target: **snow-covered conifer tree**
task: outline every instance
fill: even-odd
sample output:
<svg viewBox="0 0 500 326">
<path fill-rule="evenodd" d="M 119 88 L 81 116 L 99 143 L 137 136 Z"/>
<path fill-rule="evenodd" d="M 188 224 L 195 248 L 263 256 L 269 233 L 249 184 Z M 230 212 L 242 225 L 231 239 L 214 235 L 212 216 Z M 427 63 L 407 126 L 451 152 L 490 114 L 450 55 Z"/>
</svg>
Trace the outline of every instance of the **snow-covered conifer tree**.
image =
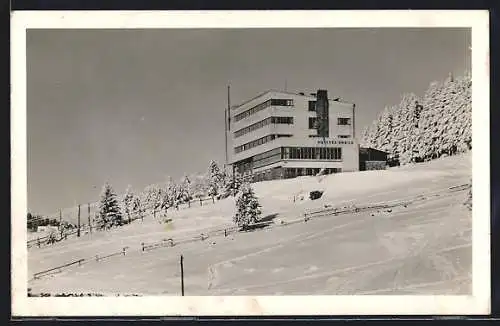
<svg viewBox="0 0 500 326">
<path fill-rule="evenodd" d="M 418 103 L 422 101 L 413 93 L 407 93 L 402 96 L 401 101 L 397 109 L 398 125 L 398 129 L 394 131 L 392 136 L 395 141 L 395 145 L 393 148 L 393 152 L 397 154 L 401 164 L 406 164 L 410 162 L 414 159 L 414 151 L 418 147 L 414 143 L 416 134 L 418 133 L 418 118 L 421 105 Z"/>
<path fill-rule="evenodd" d="M 141 220 L 143 220 L 145 212 L 145 209 L 144 204 L 140 197 L 138 196 L 136 196 L 133 198 L 131 214 L 135 217 L 133 218 L 141 218 Z"/>
<path fill-rule="evenodd" d="M 116 195 L 109 183 L 105 183 L 102 190 L 100 199 L 99 208 L 99 213 L 98 228 L 102 229 L 122 225 L 123 223 L 122 216 L 119 203 Z"/>
<path fill-rule="evenodd" d="M 129 185 L 126 190 L 125 194 L 123 198 L 123 204 L 124 212 L 127 218 L 129 223 L 131 222 L 131 218 L 133 206 L 133 204 L 135 196 L 130 185 Z"/>
<path fill-rule="evenodd" d="M 239 227 L 241 227 L 244 229 L 250 225 L 257 222 L 261 214 L 260 205 L 256 196 L 250 184 L 245 182 L 241 187 L 236 199 L 236 213 L 233 219 L 234 223 Z"/>
<path fill-rule="evenodd" d="M 388 152 L 393 157 L 399 157 L 400 163 L 404 164 L 414 161 L 420 162 L 437 158 L 443 155 L 450 155 L 471 150 L 472 146 L 471 130 L 472 126 L 471 77 L 467 73 L 464 77 L 456 78 L 452 75 L 443 82 L 434 82 L 430 84 L 422 99 L 418 98 L 415 94 L 405 94 L 397 107 L 387 108 L 382 111 L 374 122 L 363 134 L 362 145 L 371 147 Z"/>
<path fill-rule="evenodd" d="M 206 196 L 207 195 L 206 186 L 207 183 L 205 175 L 195 175 L 195 176 L 191 178 L 192 183 L 192 187 L 193 197 L 198 198 L 202 198 Z"/>
<path fill-rule="evenodd" d="M 207 183 L 207 195 L 211 197 L 214 197 L 218 195 L 221 187 L 222 187 L 224 178 L 221 170 L 219 166 L 215 161 L 211 160 L 208 168 L 206 181 Z"/>
<path fill-rule="evenodd" d="M 193 199 L 191 198 L 193 197 L 192 192 L 193 194 L 192 188 L 192 184 L 190 179 L 186 174 L 182 179 L 179 185 L 180 191 L 179 189 L 180 197 L 180 202 L 188 202 Z"/>
<path fill-rule="evenodd" d="M 157 215 L 156 214 L 161 207 L 162 203 L 162 192 L 161 188 L 157 185 L 150 185 L 145 188 L 144 194 L 145 192 L 145 204 L 147 208 L 148 209 L 152 212 L 155 217 Z"/>
</svg>

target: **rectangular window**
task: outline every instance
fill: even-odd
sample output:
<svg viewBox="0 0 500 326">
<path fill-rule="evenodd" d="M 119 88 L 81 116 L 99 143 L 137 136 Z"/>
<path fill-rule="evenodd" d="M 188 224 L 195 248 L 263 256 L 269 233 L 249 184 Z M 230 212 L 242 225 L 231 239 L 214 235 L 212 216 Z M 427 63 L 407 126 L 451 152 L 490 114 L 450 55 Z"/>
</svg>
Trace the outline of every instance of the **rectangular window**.
<svg viewBox="0 0 500 326">
<path fill-rule="evenodd" d="M 316 101 L 309 101 L 308 104 L 308 111 L 314 111 L 315 113 L 316 109 Z"/>
<path fill-rule="evenodd" d="M 250 142 L 234 148 L 234 152 L 236 153 L 240 153 L 242 151 L 248 150 L 257 146 L 264 144 L 273 140 L 277 138 L 278 137 L 290 137 L 293 135 L 276 135 L 272 134 L 274 135 L 268 135 L 266 136 Z"/>
<path fill-rule="evenodd" d="M 312 129 L 317 129 L 317 118 L 315 117 L 309 117 L 309 121 L 308 125 L 309 127 L 307 128 Z"/>
<path fill-rule="evenodd" d="M 271 105 L 274 106 L 293 106 L 293 100 L 283 99 L 271 99 Z"/>
<path fill-rule="evenodd" d="M 350 118 L 338 118 L 338 125 L 350 125 L 351 123 Z"/>
<path fill-rule="evenodd" d="M 251 125 L 243 128 L 234 132 L 234 137 L 237 138 L 254 131 L 264 127 L 270 124 L 293 124 L 293 117 L 270 117 L 265 119 Z"/>
<path fill-rule="evenodd" d="M 235 116 L 235 121 L 239 121 L 252 115 L 260 111 L 265 109 L 270 106 L 293 106 L 293 100 L 283 99 L 271 99 L 257 105 Z"/>
<path fill-rule="evenodd" d="M 338 135 L 338 138 L 344 139 L 352 137 L 349 135 Z"/>
<path fill-rule="evenodd" d="M 282 150 L 282 159 L 292 159 L 315 160 L 341 160 L 341 148 L 335 148 L 313 147 L 284 147 Z"/>
</svg>

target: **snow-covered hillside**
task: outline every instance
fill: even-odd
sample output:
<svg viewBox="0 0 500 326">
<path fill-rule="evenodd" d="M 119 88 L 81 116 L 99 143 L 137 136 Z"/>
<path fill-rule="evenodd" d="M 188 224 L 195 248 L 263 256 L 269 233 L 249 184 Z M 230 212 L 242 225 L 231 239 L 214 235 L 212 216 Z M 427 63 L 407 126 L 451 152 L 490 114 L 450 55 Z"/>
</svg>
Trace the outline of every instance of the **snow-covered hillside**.
<svg viewBox="0 0 500 326">
<path fill-rule="evenodd" d="M 456 291 L 466 293 L 470 291 L 471 255 L 471 211 L 463 204 L 467 198 L 468 190 L 449 193 L 449 187 L 470 183 L 471 175 L 471 153 L 380 171 L 367 171 L 254 183 L 254 190 L 261 204 L 264 217 L 271 216 L 277 224 L 303 217 L 303 213 L 331 206 L 337 207 L 383 203 L 404 198 L 422 198 L 426 200 L 388 211 L 377 211 L 335 216 L 259 231 L 221 236 L 146 252 L 141 252 L 141 243 L 159 241 L 166 238 L 181 239 L 198 236 L 203 232 L 231 226 L 235 208 L 234 198 L 230 197 L 210 205 L 198 206 L 171 212 L 172 223 L 164 224 L 150 216 L 120 228 L 83 235 L 80 239 L 74 238 L 46 247 L 30 249 L 28 253 L 29 278 L 34 273 L 82 258 L 89 259 L 90 263 L 69 268 L 57 274 L 29 282 L 34 292 L 84 292 L 105 293 L 178 294 L 179 288 L 178 258 L 181 253 L 185 256 L 186 290 L 188 294 L 298 294 L 307 293 L 326 294 L 434 292 L 449 293 Z M 127 254 L 99 262 L 92 258 L 118 251 L 127 246 Z M 324 190 L 322 199 L 310 201 L 308 195 L 309 190 Z"/>
<path fill-rule="evenodd" d="M 404 94 L 399 105 L 387 107 L 382 111 L 372 125 L 364 131 L 362 145 L 386 151 L 400 158 L 400 163 L 405 164 L 412 161 L 425 161 L 446 155 L 450 155 L 471 150 L 472 142 L 471 128 L 472 124 L 471 77 L 467 75 L 459 78 L 450 77 L 443 83 L 433 82 L 422 98 L 414 94 Z"/>
</svg>

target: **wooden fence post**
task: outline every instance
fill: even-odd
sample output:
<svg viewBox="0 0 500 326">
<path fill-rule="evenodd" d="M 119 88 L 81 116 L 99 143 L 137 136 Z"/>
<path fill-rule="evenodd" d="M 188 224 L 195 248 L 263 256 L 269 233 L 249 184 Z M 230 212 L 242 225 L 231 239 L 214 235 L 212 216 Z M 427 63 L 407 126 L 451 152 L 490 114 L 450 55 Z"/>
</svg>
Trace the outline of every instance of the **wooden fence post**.
<svg viewBox="0 0 500 326">
<path fill-rule="evenodd" d="M 78 226 L 77 233 L 77 237 L 80 237 L 80 203 L 78 206 Z"/>
<path fill-rule="evenodd" d="M 142 251 L 145 251 L 145 246 L 144 242 L 141 243 L 142 249 Z"/>
<path fill-rule="evenodd" d="M 213 203 L 215 203 L 215 200 L 213 195 L 212 198 Z"/>
<path fill-rule="evenodd" d="M 59 213 L 59 221 L 60 235 L 61 240 L 62 238 L 62 233 L 63 235 L 62 228 L 62 212 L 60 208 Z"/>
<path fill-rule="evenodd" d="M 40 239 L 38 236 L 37 240 L 37 244 L 40 249 Z"/>
<path fill-rule="evenodd" d="M 89 233 L 92 233 L 91 215 L 90 207 L 90 203 L 88 203 L 88 221 L 89 229 Z"/>
<path fill-rule="evenodd" d="M 202 206 L 202 199 L 200 198 L 199 197 L 200 201 L 200 206 Z"/>
<path fill-rule="evenodd" d="M 183 261 L 183 255 L 181 255 L 180 257 L 180 261 L 181 277 L 181 293 L 183 297 L 184 295 L 184 278 Z"/>
<path fill-rule="evenodd" d="M 126 247 L 124 247 L 122 253 L 123 251 L 123 255 L 127 254 L 126 253 Z"/>
<path fill-rule="evenodd" d="M 227 231 L 228 230 L 224 229 L 224 236 L 227 237 Z"/>
</svg>

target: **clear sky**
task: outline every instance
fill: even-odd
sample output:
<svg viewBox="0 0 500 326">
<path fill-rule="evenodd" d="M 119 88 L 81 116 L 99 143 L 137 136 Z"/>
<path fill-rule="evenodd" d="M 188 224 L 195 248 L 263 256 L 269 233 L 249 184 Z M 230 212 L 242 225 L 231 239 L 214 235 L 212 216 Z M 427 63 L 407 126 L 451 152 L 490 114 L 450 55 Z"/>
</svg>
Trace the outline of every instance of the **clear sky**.
<svg viewBox="0 0 500 326">
<path fill-rule="evenodd" d="M 450 71 L 458 76 L 470 70 L 470 32 L 466 30 L 428 29 L 342 29 L 138 30 L 30 30 L 27 34 L 27 63 L 28 210 L 42 214 L 56 213 L 58 209 L 97 200 L 103 183 L 108 180 L 118 192 L 123 192 L 128 184 L 139 190 L 148 184 L 163 181 L 168 174 L 177 180 L 185 173 L 205 172 L 210 159 L 224 162 L 224 111 L 227 104 L 227 85 L 231 84 L 231 100 L 234 105 L 267 89 L 284 89 L 286 83 L 288 91 L 315 92 L 318 88 L 327 89 L 330 97 L 341 97 L 357 105 L 357 135 L 385 106 L 398 103 L 401 93 L 413 92 L 421 96 L 431 81 L 445 79 Z"/>
</svg>

